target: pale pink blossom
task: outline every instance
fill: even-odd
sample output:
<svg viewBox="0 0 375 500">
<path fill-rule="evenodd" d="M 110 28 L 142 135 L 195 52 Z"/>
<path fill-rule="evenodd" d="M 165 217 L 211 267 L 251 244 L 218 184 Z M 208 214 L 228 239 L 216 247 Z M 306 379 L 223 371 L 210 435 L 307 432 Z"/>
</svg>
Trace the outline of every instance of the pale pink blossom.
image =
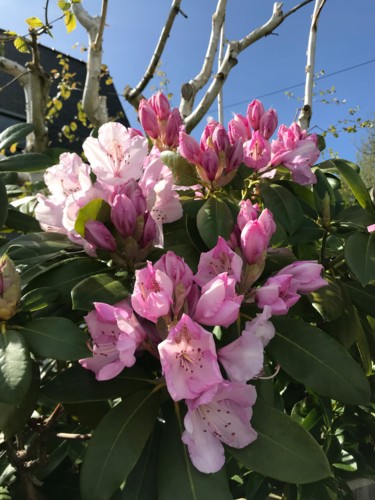
<svg viewBox="0 0 375 500">
<path fill-rule="evenodd" d="M 212 397 L 212 390 L 192 401 L 187 401 L 188 411 L 184 420 L 185 431 L 182 436 L 182 441 L 187 445 L 190 457 L 195 467 L 203 473 L 213 473 L 219 471 L 223 466 L 225 462 L 223 443 L 234 448 L 242 448 L 248 445 L 257 438 L 257 434 L 251 426 L 252 408 L 256 399 L 256 392 L 254 387 L 241 383 L 224 381 L 216 387 L 216 392 Z"/>
<path fill-rule="evenodd" d="M 315 261 L 296 261 L 280 270 L 275 276 L 287 275 L 291 275 L 297 292 L 303 294 L 307 294 L 329 284 L 321 277 L 323 266 Z"/>
<path fill-rule="evenodd" d="M 252 136 L 252 138 L 244 143 L 243 145 L 244 163 L 249 167 L 256 171 L 261 171 L 265 168 L 270 164 L 271 156 L 271 147 L 268 141 L 261 135 L 259 131 L 255 131 Z"/>
<path fill-rule="evenodd" d="M 270 341 L 275 335 L 275 329 L 271 321 L 268 321 L 272 315 L 272 307 L 265 305 L 263 309 L 262 313 L 256 314 L 256 316 L 253 320 L 245 322 L 245 329 L 243 333 L 250 334 L 255 336 L 261 340 L 263 347 L 267 346 Z"/>
<path fill-rule="evenodd" d="M 292 275 L 282 274 L 284 275 L 275 276 L 268 279 L 264 285 L 256 290 L 255 295 L 255 301 L 259 308 L 263 309 L 266 306 L 270 306 L 273 315 L 284 315 L 288 313 L 290 307 L 291 307 L 300 299 L 300 295 L 297 292 L 297 288 L 298 282 L 293 279 Z"/>
<path fill-rule="evenodd" d="M 228 124 L 228 134 L 232 145 L 239 140 L 243 143 L 251 138 L 251 133 L 249 125 L 247 118 L 239 114 L 234 114 L 233 118 Z"/>
<path fill-rule="evenodd" d="M 237 319 L 240 307 L 243 297 L 242 295 L 237 295 L 235 290 L 236 280 L 227 276 L 229 274 L 225 272 L 220 274 L 203 286 L 200 297 L 197 303 L 194 316 L 195 320 L 203 324 L 213 326 L 217 325 L 227 327 Z"/>
<path fill-rule="evenodd" d="M 113 186 L 121 184 L 132 178 L 137 180 L 141 177 L 143 163 L 148 151 L 147 139 L 137 134 L 135 135 L 129 133 L 128 129 L 119 123 L 111 122 L 100 126 L 97 139 L 92 137 L 87 138 L 83 144 L 83 149 L 94 173 L 96 174 L 98 182 Z"/>
<path fill-rule="evenodd" d="M 212 334 L 204 329 L 184 313 L 180 320 L 169 332 L 167 339 L 160 343 L 158 346 L 163 373 L 165 377 L 168 391 L 172 398 L 176 401 L 183 399 L 193 399 L 199 396 L 205 391 L 210 389 L 222 381 L 222 378 L 217 360 L 215 345 Z"/>
<path fill-rule="evenodd" d="M 65 205 L 65 199 L 56 199 L 52 196 L 48 197 L 39 193 L 36 196 L 38 202 L 35 208 L 35 216 L 43 230 L 49 232 L 55 232 L 63 234 L 67 234 L 67 231 L 63 224 L 62 217 L 63 219 L 63 209 Z"/>
<path fill-rule="evenodd" d="M 370 233 L 375 231 L 375 224 L 374 224 L 367 226 L 367 231 Z"/>
<path fill-rule="evenodd" d="M 135 272 L 136 279 L 133 292 L 131 298 L 132 307 L 142 317 L 156 323 L 158 318 L 169 314 L 173 299 L 173 287 L 171 279 L 163 272 L 154 268 L 151 262 L 148 261 L 146 267 Z"/>
<path fill-rule="evenodd" d="M 243 262 L 240 256 L 235 253 L 221 236 L 219 236 L 216 246 L 208 252 L 201 252 L 200 259 L 198 266 L 198 271 L 194 278 L 195 282 L 202 286 L 203 286 L 223 272 L 227 273 L 228 277 L 234 278 L 238 283 L 241 278 L 241 273 Z"/>
</svg>

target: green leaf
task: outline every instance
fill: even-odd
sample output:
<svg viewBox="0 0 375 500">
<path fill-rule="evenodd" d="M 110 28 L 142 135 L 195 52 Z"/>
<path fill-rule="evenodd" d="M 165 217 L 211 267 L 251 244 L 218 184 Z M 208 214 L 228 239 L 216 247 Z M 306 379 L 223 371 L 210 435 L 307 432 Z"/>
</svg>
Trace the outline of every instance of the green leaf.
<svg viewBox="0 0 375 500">
<path fill-rule="evenodd" d="M 95 221 L 106 222 L 108 221 L 110 217 L 111 209 L 110 205 L 102 199 L 94 199 L 88 203 L 78 211 L 77 218 L 75 224 L 75 229 L 83 238 L 85 235 L 85 226 L 87 222 L 91 220 Z"/>
<path fill-rule="evenodd" d="M 1 179 L 0 182 L 0 229 L 2 228 L 5 223 L 6 220 L 8 215 L 8 200 L 6 188 Z"/>
<path fill-rule="evenodd" d="M 368 382 L 361 368 L 342 345 L 321 330 L 303 321 L 287 317 L 274 317 L 273 321 L 277 333 L 268 346 L 267 350 L 289 375 L 299 382 L 312 389 L 321 395 L 350 404 L 367 404 L 370 396 L 370 390 Z"/>
<path fill-rule="evenodd" d="M 107 414 L 97 428 L 88 446 L 82 467 L 80 477 L 82 500 L 109 500 L 126 478 L 138 460 L 145 445 L 154 427 L 159 409 L 159 394 L 151 392 L 139 392 L 125 399 Z"/>
<path fill-rule="evenodd" d="M 295 245 L 299 245 L 318 240 L 322 238 L 325 232 L 321 227 L 308 217 L 304 216 L 300 227 L 294 234 L 289 236 L 289 240 L 290 244 Z"/>
<path fill-rule="evenodd" d="M 18 142 L 26 137 L 30 133 L 34 131 L 34 125 L 30 123 L 19 123 L 9 127 L 3 131 L 0 135 L 0 150 L 7 148 L 13 144 Z"/>
<path fill-rule="evenodd" d="M 93 309 L 93 302 L 104 302 L 108 304 L 114 304 L 126 298 L 129 294 L 129 289 L 122 283 L 118 277 L 103 273 L 88 277 L 76 285 L 72 290 L 72 295 L 73 309 L 78 309 L 87 311 Z"/>
<path fill-rule="evenodd" d="M 214 247 L 217 243 L 219 235 L 221 236 L 226 240 L 228 239 L 233 229 L 234 221 L 231 211 L 226 203 L 219 199 L 211 197 L 206 202 L 200 209 L 197 215 L 197 224 L 198 230 L 203 240 L 210 249 Z"/>
<path fill-rule="evenodd" d="M 371 198 L 365 185 L 359 174 L 357 172 L 358 166 L 348 161 L 340 159 L 331 159 L 333 160 L 328 160 L 319 165 L 320 168 L 336 169 L 346 182 L 360 205 L 369 212 L 375 216 L 375 209 L 372 203 Z"/>
<path fill-rule="evenodd" d="M 58 374 L 42 388 L 42 394 L 52 401 L 67 403 L 74 403 L 105 400 L 131 394 L 147 388 L 153 386 L 154 382 L 149 380 L 141 368 L 137 366 L 127 368 L 115 378 L 108 381 L 97 381 L 93 372 L 83 368 L 79 365 L 75 365 Z M 79 385 L 76 381 L 79 380 Z"/>
<path fill-rule="evenodd" d="M 40 378 L 38 365 L 34 362 L 32 362 L 32 376 L 30 385 L 24 398 L 19 405 L 9 405 L 4 403 L 0 403 L 0 430 L 4 433 L 6 440 L 22 429 L 29 418 L 34 411 L 39 393 Z"/>
<path fill-rule="evenodd" d="M 8 210 L 7 217 L 5 223 L 6 227 L 19 231 L 27 233 L 32 232 L 37 232 L 42 231 L 38 221 L 33 217 L 29 215 L 25 214 L 14 208 L 10 206 Z"/>
<path fill-rule="evenodd" d="M 190 266 L 193 271 L 197 270 L 200 254 L 190 240 L 187 230 L 184 218 L 177 221 L 163 225 L 164 239 L 164 247 L 173 252 L 180 257 L 184 258 L 185 262 Z"/>
<path fill-rule="evenodd" d="M 90 352 L 86 344 L 86 337 L 83 331 L 71 321 L 65 318 L 52 317 L 50 318 L 38 318 L 28 323 L 22 327 L 22 331 L 32 351 L 38 355 L 44 357 L 59 360 L 76 360 L 90 356 Z"/>
<path fill-rule="evenodd" d="M 60 296 L 60 292 L 54 288 L 50 287 L 43 287 L 31 291 L 24 295 L 21 299 L 20 310 L 23 311 L 32 312 L 37 311 L 46 307 L 52 303 L 50 302 L 56 302 Z"/>
<path fill-rule="evenodd" d="M 285 188 L 276 184 L 270 185 L 263 183 L 260 186 L 261 195 L 264 201 L 265 207 L 271 211 L 276 221 L 282 224 L 288 234 L 292 235 L 294 233 L 300 228 L 303 218 L 303 213 L 300 205 L 296 197 Z"/>
<path fill-rule="evenodd" d="M 0 402 L 12 405 L 17 405 L 21 404 L 30 386 L 32 374 L 31 365 L 31 361 L 28 348 L 25 340 L 21 334 L 17 331 L 12 330 L 8 330 L 4 333 L 0 333 Z"/>
<path fill-rule="evenodd" d="M 349 267 L 364 287 L 366 285 L 371 281 L 375 279 L 375 232 L 367 234 L 358 232 L 349 236 L 346 242 L 344 252 L 345 258 Z"/>
<path fill-rule="evenodd" d="M 0 160 L 0 172 L 8 172 L 12 171 L 19 172 L 36 172 L 43 171 L 47 168 L 53 165 L 49 157 L 41 153 L 26 153 L 24 154 L 20 154 L 14 155 L 4 158 Z"/>
<path fill-rule="evenodd" d="M 358 309 L 371 316 L 375 316 L 375 285 L 369 285 L 362 287 L 358 282 L 354 281 L 348 281 L 343 284 L 348 290 L 354 304 Z"/>
<path fill-rule="evenodd" d="M 181 440 L 183 429 L 180 417 L 173 410 L 166 413 L 166 424 L 163 429 L 160 448 L 158 484 L 159 486 L 159 500 L 199 500 L 204 499 L 227 500 L 231 500 L 232 496 L 229 491 L 227 478 L 224 469 L 217 473 L 213 474 L 204 474 L 197 470 L 192 464 L 188 455 L 187 449 Z"/>
<path fill-rule="evenodd" d="M 196 167 L 190 163 L 184 158 L 177 153 L 170 151 L 163 151 L 160 156 L 163 163 L 172 171 L 173 175 L 173 180 L 176 185 L 181 186 L 191 186 L 199 183 L 199 179 L 197 174 Z"/>
<path fill-rule="evenodd" d="M 321 448 L 311 435 L 301 426 L 295 422 L 287 415 L 275 409 L 264 402 L 259 398 L 255 406 L 251 424 L 258 434 L 258 438 L 253 443 L 242 449 L 229 448 L 230 452 L 239 462 L 261 474 L 284 482 L 301 484 L 313 482 L 332 475 L 330 469 L 329 463 Z"/>
<path fill-rule="evenodd" d="M 44 25 L 44 24 L 38 17 L 32 16 L 34 17 L 30 17 L 25 20 L 29 27 L 33 29 L 43 27 Z"/>
</svg>

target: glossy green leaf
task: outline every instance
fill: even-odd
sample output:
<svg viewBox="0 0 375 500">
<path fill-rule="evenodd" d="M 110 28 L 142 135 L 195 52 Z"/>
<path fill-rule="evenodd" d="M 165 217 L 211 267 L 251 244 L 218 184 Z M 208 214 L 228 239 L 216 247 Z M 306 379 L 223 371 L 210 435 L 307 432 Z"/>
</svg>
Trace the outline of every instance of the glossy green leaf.
<svg viewBox="0 0 375 500">
<path fill-rule="evenodd" d="M 90 356 L 91 353 L 86 344 L 86 337 L 83 331 L 69 319 L 56 317 L 38 318 L 22 326 L 22 331 L 32 351 L 38 355 L 44 357 L 59 360 L 76 360 Z"/>
<path fill-rule="evenodd" d="M 147 441 L 154 427 L 159 409 L 159 394 L 150 392 L 139 392 L 125 399 L 106 415 L 95 431 L 93 437 L 89 443 L 82 467 L 80 480 L 82 500 L 109 500 L 131 471 L 138 460 Z"/>
<path fill-rule="evenodd" d="M 334 191 L 325 174 L 318 168 L 314 172 L 318 181 L 313 185 L 313 190 L 315 198 L 315 203 L 319 214 L 327 224 L 334 215 L 335 211 L 336 199 Z"/>
<path fill-rule="evenodd" d="M 33 232 L 37 232 L 42 231 L 38 221 L 33 217 L 27 214 L 25 214 L 14 208 L 9 207 L 5 224 L 8 228 L 27 233 Z"/>
<path fill-rule="evenodd" d="M 51 302 L 55 302 L 59 299 L 60 295 L 59 291 L 53 288 L 49 287 L 43 287 L 31 291 L 26 294 L 21 298 L 20 309 L 22 311 L 34 312 L 44 308 L 51 304 Z"/>
<path fill-rule="evenodd" d="M 358 166 L 351 162 L 340 159 L 333 159 L 325 161 L 318 166 L 322 169 L 337 170 L 346 182 L 360 205 L 369 212 L 375 216 L 375 209 L 367 189 L 363 181 L 358 172 Z"/>
<path fill-rule="evenodd" d="M 5 223 L 7 219 L 8 213 L 8 200 L 6 188 L 2 180 L 0 178 L 0 230 Z"/>
<path fill-rule="evenodd" d="M 75 365 L 58 374 L 42 388 L 42 394 L 52 401 L 67 403 L 74 403 L 105 400 L 122 396 L 128 395 L 153 386 L 153 381 L 150 381 L 140 367 L 136 366 L 126 369 L 113 379 L 106 381 L 97 381 L 93 372 L 83 368 L 79 365 Z M 79 384 L 76 383 L 79 379 Z"/>
<path fill-rule="evenodd" d="M 269 344 L 267 350 L 271 355 L 291 377 L 317 392 L 318 394 L 350 404 L 367 404 L 370 396 L 370 387 L 361 367 L 357 364 L 345 348 L 330 336 L 319 329 L 303 321 L 288 317 L 274 317 L 272 320 L 276 329 L 276 335 Z"/>
<path fill-rule="evenodd" d="M 285 188 L 276 184 L 270 185 L 262 182 L 260 190 L 261 194 L 264 201 L 265 207 L 271 211 L 276 221 L 282 224 L 288 234 L 292 235 L 300 228 L 303 218 L 303 213 L 300 205 L 296 197 Z"/>
<path fill-rule="evenodd" d="M 12 330 L 8 330 L 4 333 L 0 333 L 0 402 L 12 405 L 17 405 L 21 404 L 30 386 L 32 374 L 31 361 L 28 347 L 24 338 L 18 331 Z"/>
<path fill-rule="evenodd" d="M 74 229 L 83 237 L 85 236 L 85 226 L 88 221 L 92 220 L 93 221 L 106 222 L 110 219 L 111 208 L 109 204 L 104 200 L 99 198 L 91 201 L 79 210 L 77 216 Z"/>
<path fill-rule="evenodd" d="M 366 285 L 371 281 L 375 279 L 375 232 L 367 234 L 358 232 L 349 236 L 346 242 L 344 252 L 345 258 L 349 267 L 364 287 Z"/>
<path fill-rule="evenodd" d="M 3 131 L 0 135 L 0 150 L 7 148 L 13 144 L 18 142 L 23 139 L 34 130 L 34 125 L 29 123 L 19 123 L 9 127 Z"/>
<path fill-rule="evenodd" d="M 295 422 L 287 415 L 273 408 L 260 399 L 258 399 L 255 406 L 251 424 L 258 434 L 258 438 L 253 443 L 242 449 L 229 448 L 231 454 L 246 466 L 267 477 L 290 483 L 309 483 L 330 476 L 331 472 L 327 458 L 319 445 L 309 433 L 301 426 Z"/>
<path fill-rule="evenodd" d="M 348 281 L 344 282 L 344 286 L 348 291 L 355 306 L 361 311 L 367 314 L 375 317 L 375 285 L 368 285 L 364 287 L 359 283 L 355 281 Z"/>
<path fill-rule="evenodd" d="M 0 160 L 0 172 L 8 172 L 12 171 L 17 172 L 36 172 L 43 171 L 47 168 L 53 165 L 51 159 L 47 156 L 41 153 L 24 153 L 10 156 Z"/>
<path fill-rule="evenodd" d="M 202 239 L 211 250 L 217 243 L 219 235 L 221 236 L 226 240 L 228 239 L 233 229 L 234 221 L 231 211 L 226 203 L 219 199 L 211 197 L 206 202 L 200 209 L 197 215 L 197 228 Z"/>
<path fill-rule="evenodd" d="M 289 243 L 293 245 L 299 245 L 318 240 L 322 238 L 325 232 L 319 225 L 309 218 L 303 215 L 303 219 L 300 227 L 294 234 L 289 236 Z"/>
<path fill-rule="evenodd" d="M 158 485 L 159 483 L 159 500 L 198 500 L 202 499 L 231 500 L 232 496 L 229 490 L 227 478 L 224 469 L 217 473 L 213 474 L 205 474 L 198 471 L 193 465 L 190 460 L 186 446 L 182 443 L 181 438 L 183 428 L 181 417 L 172 410 L 166 414 L 166 425 L 163 427 L 160 448 Z"/>
<path fill-rule="evenodd" d="M 32 376 L 30 385 L 21 403 L 17 405 L 11 405 L 0 403 L 0 430 L 4 433 L 6 440 L 21 430 L 33 412 L 34 411 L 39 393 L 40 382 L 39 367 L 35 362 L 32 362 Z"/>
<path fill-rule="evenodd" d="M 190 240 L 185 223 L 184 217 L 183 218 L 175 222 L 163 225 L 164 239 L 164 247 L 175 253 L 180 257 L 184 258 L 185 262 L 195 271 L 197 268 L 200 254 Z"/>
<path fill-rule="evenodd" d="M 165 151 L 161 153 L 161 159 L 164 164 L 172 171 L 173 175 L 173 180 L 176 185 L 181 186 L 190 186 L 195 185 L 199 183 L 199 179 L 197 174 L 196 167 L 190 163 L 184 158 L 177 153 L 170 151 Z"/>
<path fill-rule="evenodd" d="M 119 278 L 105 273 L 88 277 L 77 284 L 72 290 L 72 295 L 73 309 L 78 309 L 87 311 L 93 309 L 93 302 L 104 302 L 108 304 L 114 304 L 126 298 L 129 294 L 129 290 Z"/>
</svg>

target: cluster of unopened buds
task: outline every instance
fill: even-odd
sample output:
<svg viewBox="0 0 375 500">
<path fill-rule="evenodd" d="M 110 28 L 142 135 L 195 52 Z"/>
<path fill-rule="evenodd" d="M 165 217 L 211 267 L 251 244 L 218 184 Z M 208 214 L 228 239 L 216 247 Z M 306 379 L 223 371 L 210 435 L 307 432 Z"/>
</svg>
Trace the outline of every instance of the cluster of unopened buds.
<svg viewBox="0 0 375 500">
<path fill-rule="evenodd" d="M 172 172 L 160 159 L 161 152 L 167 149 L 177 152 L 196 168 L 198 185 L 192 190 L 200 200 L 230 183 L 242 162 L 249 167 L 249 175 L 273 175 L 276 167 L 282 165 L 291 172 L 292 179 L 302 184 L 314 183 L 315 177 L 311 169 L 319 154 L 316 136 L 308 135 L 295 124 L 290 127 L 280 126 L 277 140 L 269 141 L 277 127 L 277 115 L 273 109 L 266 111 L 258 100 L 249 105 L 246 117 L 237 114 L 226 129 L 214 121 L 208 122 L 199 143 L 185 132 L 178 110 L 172 110 L 166 97 L 161 92 L 148 101 L 142 101 L 139 110 L 140 120 L 153 145 L 149 152 L 149 142 L 140 132 L 112 123 L 101 126 L 97 138 L 89 137 L 83 146 L 88 165 L 76 154 L 62 154 L 59 165 L 47 169 L 44 179 L 51 195 L 39 195 L 36 215 L 43 229 L 62 233 L 83 246 L 88 253 L 121 266 L 136 267 L 134 288 L 130 297 L 114 305 L 95 303 L 95 309 L 85 317 L 92 340 L 92 357 L 81 360 L 81 365 L 94 372 L 98 380 L 107 380 L 116 376 L 125 368 L 133 366 L 146 350 L 160 361 L 160 375 L 172 400 L 186 402 L 185 429 L 181 438 L 187 446 L 193 463 L 201 472 L 217 472 L 224 464 L 224 444 L 237 448 L 245 447 L 257 437 L 250 422 L 257 391 L 248 382 L 263 371 L 264 349 L 275 333 L 270 316 L 286 314 L 300 297 L 327 284 L 321 277 L 322 266 L 312 261 L 294 262 L 261 283 L 257 282 L 263 273 L 271 238 L 276 229 L 272 213 L 249 200 L 240 201 L 236 223 L 229 239 L 219 238 L 214 248 L 201 254 L 196 274 L 175 252 L 167 251 L 157 262 L 145 261 L 152 246 L 163 247 L 163 224 L 179 220 L 183 215 L 178 188 L 174 185 Z M 260 309 L 254 318 L 248 321 L 236 340 L 218 339 L 213 332 L 241 323 L 241 307 L 244 303 Z"/>
</svg>

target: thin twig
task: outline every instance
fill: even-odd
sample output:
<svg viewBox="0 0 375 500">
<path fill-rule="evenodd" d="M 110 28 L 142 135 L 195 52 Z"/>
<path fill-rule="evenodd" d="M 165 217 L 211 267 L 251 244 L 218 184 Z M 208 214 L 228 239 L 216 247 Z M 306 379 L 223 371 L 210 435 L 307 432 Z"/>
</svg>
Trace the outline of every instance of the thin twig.
<svg viewBox="0 0 375 500">
<path fill-rule="evenodd" d="M 94 50 L 102 50 L 102 46 L 103 34 L 104 32 L 107 13 L 108 5 L 108 0 L 103 0 L 102 2 L 102 6 L 100 18 L 100 23 L 97 35 L 96 36 L 93 46 Z"/>
<path fill-rule="evenodd" d="M 66 433 L 62 432 L 56 434 L 56 437 L 63 439 L 82 440 L 86 440 L 91 439 L 92 435 L 93 434 L 84 434 L 70 433 Z"/>
</svg>

